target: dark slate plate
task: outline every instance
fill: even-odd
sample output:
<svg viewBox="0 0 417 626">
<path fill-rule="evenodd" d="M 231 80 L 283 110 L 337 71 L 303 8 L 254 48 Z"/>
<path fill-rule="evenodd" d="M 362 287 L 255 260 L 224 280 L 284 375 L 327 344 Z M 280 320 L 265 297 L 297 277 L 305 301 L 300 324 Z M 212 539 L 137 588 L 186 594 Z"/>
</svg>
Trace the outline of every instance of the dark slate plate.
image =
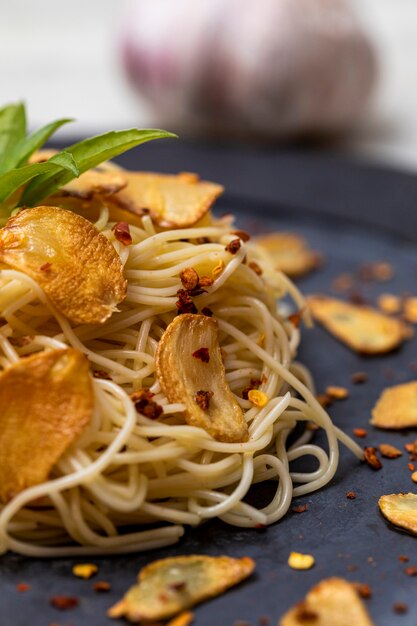
<svg viewBox="0 0 417 626">
<path fill-rule="evenodd" d="M 374 595 L 366 603 L 377 626 L 415 626 L 417 622 L 417 579 L 405 575 L 404 567 L 417 564 L 416 539 L 390 528 L 378 512 L 377 501 L 381 494 L 413 490 L 406 455 L 396 460 L 384 460 L 384 468 L 378 473 L 357 462 L 349 452 L 342 448 L 340 465 L 336 476 L 326 488 L 296 502 L 309 504 L 308 512 L 301 514 L 291 513 L 282 521 L 265 530 L 241 530 L 213 521 L 193 530 L 188 529 L 184 538 L 177 546 L 148 553 L 92 560 L 100 566 L 97 579 L 110 581 L 113 589 L 107 594 L 97 594 L 92 589 L 92 582 L 75 579 L 71 572 L 72 565 L 81 560 L 63 559 L 44 561 L 8 555 L 0 559 L 0 626 L 46 626 L 55 623 L 65 626 L 100 626 L 122 622 L 107 620 L 105 612 L 133 582 L 139 568 L 151 560 L 177 554 L 203 553 L 215 555 L 250 556 L 257 560 L 256 574 L 251 580 L 196 609 L 195 626 L 231 626 L 239 619 L 256 626 L 262 616 L 269 616 L 271 625 L 315 583 L 324 578 L 335 575 L 370 584 Z M 304 234 L 312 245 L 326 255 L 326 266 L 299 283 L 305 293 L 319 291 L 330 292 L 331 280 L 342 272 L 353 270 L 362 262 L 380 260 L 391 261 L 397 273 L 391 282 L 364 286 L 363 295 L 372 301 L 382 291 L 397 293 L 416 291 L 417 263 L 414 203 L 417 187 L 415 179 L 408 175 L 356 166 L 336 160 L 289 153 L 247 153 L 237 150 L 179 144 L 175 147 L 153 148 L 124 160 L 131 167 L 177 171 L 182 169 L 197 170 L 227 182 L 233 193 L 220 203 L 219 210 L 237 212 L 240 225 L 257 230 L 286 229 Z M 386 442 L 401 447 L 417 433 L 385 433 L 368 426 L 370 411 L 381 390 L 388 385 L 407 381 L 417 377 L 411 366 L 417 357 L 416 338 L 408 342 L 398 351 L 388 356 L 373 358 L 358 357 L 319 328 L 304 332 L 299 358 L 310 367 L 320 390 L 330 383 L 349 387 L 350 398 L 332 406 L 330 412 L 336 424 L 349 432 L 355 427 L 367 427 L 370 433 L 364 443 L 371 445 Z M 292 571 L 286 564 L 290 550 L 314 554 L 317 566 L 306 572 Z M 78 609 L 62 613 L 49 606 L 49 598 L 55 595 L 75 595 L 81 600 Z M 352 386 L 350 376 L 359 370 L 369 373 L 368 383 Z M 395 615 L 392 608 L 394 602 L 406 602 L 410 608 L 407 615 Z M 272 493 L 266 484 L 260 487 L 255 497 L 265 501 Z M 32 586 L 26 593 L 17 593 L 16 583 L 26 582 Z M 239 167 L 244 194 L 236 196 Z M 351 206 L 353 217 L 342 216 L 339 209 Z M 399 555 L 408 555 L 411 561 L 405 565 L 398 560 Z M 357 492 L 356 500 L 347 499 L 345 493 L 352 490 Z"/>
</svg>

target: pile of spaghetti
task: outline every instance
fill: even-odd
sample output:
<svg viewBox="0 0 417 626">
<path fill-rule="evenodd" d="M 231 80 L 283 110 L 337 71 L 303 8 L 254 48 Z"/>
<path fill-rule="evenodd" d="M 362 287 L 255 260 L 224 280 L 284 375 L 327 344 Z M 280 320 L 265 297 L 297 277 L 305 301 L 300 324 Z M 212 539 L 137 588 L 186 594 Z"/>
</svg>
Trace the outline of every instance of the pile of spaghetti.
<svg viewBox="0 0 417 626">
<path fill-rule="evenodd" d="M 188 174 L 173 176 L 127 172 L 106 166 L 100 170 L 86 173 L 37 207 L 19 211 L 0 232 L 0 366 L 0 503 L 0 549 L 38 557 L 120 553 L 145 550 L 176 543 L 187 525 L 195 526 L 213 517 L 236 527 L 258 527 L 276 522 L 287 513 L 293 497 L 311 493 L 329 482 L 337 470 L 340 440 L 362 459 L 362 450 L 334 425 L 316 399 L 310 374 L 295 358 L 300 337 L 299 318 L 309 322 L 302 297 L 286 275 L 276 270 L 266 251 L 261 251 L 245 232 L 237 231 L 230 216 L 215 220 L 209 208 L 222 189 Z M 260 509 L 244 501 L 251 487 L 266 480 L 275 485 L 270 503 Z M 315 470 L 304 473 L 291 470 L 291 463 L 304 455 L 315 458 Z M 316 427 L 323 429 L 327 438 L 326 450 L 310 442 Z M 290 316 L 280 302 L 289 296 L 300 315 Z M 304 424 L 297 437 L 290 436 L 298 423 Z"/>
</svg>

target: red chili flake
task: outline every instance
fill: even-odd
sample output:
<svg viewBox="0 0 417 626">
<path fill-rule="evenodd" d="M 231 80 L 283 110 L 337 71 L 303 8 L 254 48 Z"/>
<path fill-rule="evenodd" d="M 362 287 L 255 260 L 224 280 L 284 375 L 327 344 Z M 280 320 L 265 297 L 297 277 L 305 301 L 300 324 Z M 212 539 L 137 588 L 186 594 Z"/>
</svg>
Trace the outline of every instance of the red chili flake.
<svg viewBox="0 0 417 626">
<path fill-rule="evenodd" d="M 258 523 L 253 527 L 257 530 L 263 531 L 266 530 L 267 526 L 266 525 L 261 523 Z"/>
<path fill-rule="evenodd" d="M 304 504 L 303 504 L 295 506 L 292 507 L 292 512 L 297 513 L 302 513 L 307 511 L 308 509 L 308 504 L 306 503 Z"/>
<path fill-rule="evenodd" d="M 158 419 L 163 412 L 163 408 L 152 399 L 155 394 L 149 391 L 150 390 L 145 388 L 135 392 L 131 395 L 131 399 L 135 406 L 137 412 L 141 414 L 150 419 Z"/>
<path fill-rule="evenodd" d="M 365 583 L 362 583 L 354 582 L 353 585 L 355 589 L 360 596 L 361 597 L 365 599 L 369 599 L 372 595 L 372 591 L 370 585 Z"/>
<path fill-rule="evenodd" d="M 180 275 L 180 279 L 183 286 L 187 291 L 191 291 L 195 289 L 199 284 L 199 277 L 197 272 L 193 267 L 188 267 L 181 271 Z"/>
<path fill-rule="evenodd" d="M 195 397 L 195 401 L 198 406 L 204 411 L 208 410 L 210 401 L 213 395 L 213 391 L 208 391 L 200 390 L 196 392 Z"/>
<path fill-rule="evenodd" d="M 196 314 L 198 311 L 188 291 L 184 289 L 177 290 L 178 301 L 176 302 L 176 306 L 179 314 L 190 313 Z"/>
<path fill-rule="evenodd" d="M 203 309 L 201 311 L 202 314 L 208 317 L 212 317 L 213 315 L 213 311 L 208 307 L 203 307 Z"/>
<path fill-rule="evenodd" d="M 263 271 L 259 264 L 253 261 L 251 261 L 248 265 L 248 267 L 258 275 L 262 275 Z"/>
<path fill-rule="evenodd" d="M 196 238 L 196 243 L 199 244 L 205 244 L 210 243 L 210 239 L 207 237 L 200 237 Z"/>
<path fill-rule="evenodd" d="M 404 614 L 408 612 L 409 608 L 407 604 L 403 602 L 395 602 L 393 605 L 393 611 L 398 614 Z"/>
<path fill-rule="evenodd" d="M 352 383 L 356 384 L 360 384 L 365 383 L 368 379 L 368 374 L 364 372 L 356 372 L 351 376 Z"/>
<path fill-rule="evenodd" d="M 407 464 L 408 468 L 411 472 L 414 472 L 415 470 L 415 465 L 411 462 Z"/>
<path fill-rule="evenodd" d="M 367 302 L 366 298 L 360 293 L 356 291 L 352 291 L 348 296 L 348 300 L 351 304 L 360 305 L 365 305 Z"/>
<path fill-rule="evenodd" d="M 238 237 L 237 239 L 232 240 L 225 248 L 226 251 L 233 255 L 237 253 L 239 250 L 241 246 L 241 241 Z"/>
<path fill-rule="evenodd" d="M 121 243 L 126 246 L 131 245 L 132 243 L 132 237 L 130 233 L 129 225 L 125 222 L 122 221 L 117 223 L 113 226 L 112 230 L 116 239 Z"/>
<path fill-rule="evenodd" d="M 404 555 L 399 555 L 398 559 L 399 561 L 404 563 L 409 562 L 409 557 Z"/>
<path fill-rule="evenodd" d="M 244 242 L 246 242 L 250 240 L 251 238 L 250 234 L 245 231 L 239 230 L 234 230 L 236 231 L 232 231 L 232 234 L 237 236 L 238 237 Z"/>
<path fill-rule="evenodd" d="M 169 600 L 169 598 L 167 594 L 163 592 L 161 592 L 158 596 L 159 600 L 164 603 L 167 603 Z"/>
<path fill-rule="evenodd" d="M 353 500 L 356 499 L 357 495 L 356 492 L 352 491 L 350 491 L 346 493 L 346 498 Z"/>
<path fill-rule="evenodd" d="M 406 575 L 412 577 L 417 576 L 417 567 L 415 566 L 410 566 L 406 568 L 405 569 L 404 571 Z"/>
<path fill-rule="evenodd" d="M 197 288 L 188 291 L 189 295 L 192 297 L 196 297 L 203 294 L 203 293 L 207 293 L 207 291 L 199 286 L 195 287 Z"/>
<path fill-rule="evenodd" d="M 354 428 L 352 432 L 353 432 L 354 436 L 358 437 L 359 438 L 363 438 L 367 436 L 368 434 L 368 432 L 363 428 Z"/>
<path fill-rule="evenodd" d="M 193 357 L 200 360 L 205 363 L 208 363 L 210 359 L 209 350 L 208 348 L 202 347 L 192 353 Z"/>
<path fill-rule="evenodd" d="M 375 470 L 379 470 L 382 468 L 382 464 L 380 460 L 377 456 L 376 448 L 372 447 L 369 446 L 364 448 L 364 456 L 365 460 L 370 467 Z"/>
<path fill-rule="evenodd" d="M 63 596 L 53 596 L 50 600 L 50 604 L 55 608 L 61 610 L 68 610 L 76 608 L 79 604 L 79 601 L 77 597 L 71 596 L 61 595 Z"/>
<path fill-rule="evenodd" d="M 201 287 L 208 287 L 213 285 L 214 281 L 214 280 L 212 277 L 208 276 L 202 276 L 199 281 L 200 288 Z"/>
<path fill-rule="evenodd" d="M 303 311 L 301 310 L 287 316 L 289 321 L 293 324 L 295 328 L 299 328 L 302 319 L 302 315 Z"/>
<path fill-rule="evenodd" d="M 174 591 L 181 591 L 185 589 L 186 587 L 186 582 L 184 581 L 177 581 L 169 584 L 169 588 L 173 590 Z"/>
<path fill-rule="evenodd" d="M 112 380 L 112 378 L 106 371 L 102 370 L 93 370 L 93 377 L 95 378 L 107 380 Z"/>
<path fill-rule="evenodd" d="M 107 592 L 111 590 L 111 585 L 109 582 L 105 581 L 96 581 L 92 586 L 94 591 L 101 593 L 102 592 Z"/>
<path fill-rule="evenodd" d="M 242 391 L 242 397 L 243 399 L 248 400 L 248 395 L 251 390 L 258 389 L 262 382 L 260 379 L 256 379 L 252 378 L 249 385 L 245 387 Z"/>
<path fill-rule="evenodd" d="M 16 585 L 16 590 L 21 593 L 24 593 L 31 589 L 31 585 L 24 583 L 20 583 Z"/>
<path fill-rule="evenodd" d="M 330 405 L 332 404 L 332 402 L 330 398 L 327 394 L 317 394 L 316 397 L 316 399 L 323 408 L 325 408 Z"/>
<path fill-rule="evenodd" d="M 28 336 L 14 337 L 7 338 L 12 346 L 16 347 L 23 347 L 28 345 L 33 341 L 34 337 L 29 335 Z"/>
<path fill-rule="evenodd" d="M 52 266 L 51 262 L 46 262 L 40 266 L 40 270 L 43 271 L 48 271 L 51 267 Z"/>
</svg>

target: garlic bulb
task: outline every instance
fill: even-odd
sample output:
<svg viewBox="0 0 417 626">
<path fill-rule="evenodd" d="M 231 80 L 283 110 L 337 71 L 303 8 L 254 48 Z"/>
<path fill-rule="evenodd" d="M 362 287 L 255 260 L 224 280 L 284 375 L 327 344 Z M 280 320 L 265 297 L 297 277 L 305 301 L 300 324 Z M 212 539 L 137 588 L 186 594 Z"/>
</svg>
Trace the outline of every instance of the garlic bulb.
<svg viewBox="0 0 417 626">
<path fill-rule="evenodd" d="M 375 61 L 371 45 L 362 31 L 348 0 L 151 0 L 136 0 L 130 5 L 123 30 L 121 43 L 124 65 L 132 83 L 151 106 L 153 121 L 187 131 L 203 131 L 286 136 L 303 133 L 331 132 L 349 127 L 361 112 L 368 98 L 375 77 Z"/>
</svg>

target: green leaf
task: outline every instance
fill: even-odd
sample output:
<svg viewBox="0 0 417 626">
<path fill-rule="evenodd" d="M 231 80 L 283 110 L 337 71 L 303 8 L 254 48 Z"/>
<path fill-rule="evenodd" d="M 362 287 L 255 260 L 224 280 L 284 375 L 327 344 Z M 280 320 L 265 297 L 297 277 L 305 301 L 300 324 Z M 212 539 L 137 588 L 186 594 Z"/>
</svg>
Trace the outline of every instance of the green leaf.
<svg viewBox="0 0 417 626">
<path fill-rule="evenodd" d="M 66 123 L 73 122 L 75 119 L 67 118 L 63 118 L 46 125 L 34 132 L 28 137 L 24 139 L 16 146 L 15 153 L 15 162 L 12 167 L 19 167 L 25 164 L 32 154 L 42 147 L 53 133 Z"/>
<path fill-rule="evenodd" d="M 24 139 L 26 132 L 26 117 L 24 103 L 16 103 L 0 109 L 0 172 L 6 171 L 12 167 L 14 149 L 17 143 Z"/>
<path fill-rule="evenodd" d="M 80 142 L 65 149 L 65 151 L 71 154 L 78 166 L 80 174 L 138 145 L 155 139 L 173 137 L 177 136 L 166 131 L 153 129 L 131 129 L 122 131 L 112 131 Z M 31 181 L 24 192 L 22 200 L 25 205 L 32 206 L 51 194 L 74 178 L 70 171 L 63 171 L 59 175 L 47 173 L 38 177 Z"/>
<path fill-rule="evenodd" d="M 64 171 L 69 172 L 72 177 L 77 177 L 79 172 L 75 161 L 72 155 L 68 153 L 62 152 L 45 162 L 36 164 L 32 164 L 10 170 L 0 176 L 0 202 L 3 202 L 7 199 L 24 184 L 38 176 L 47 174 L 52 177 L 57 177 Z"/>
</svg>

